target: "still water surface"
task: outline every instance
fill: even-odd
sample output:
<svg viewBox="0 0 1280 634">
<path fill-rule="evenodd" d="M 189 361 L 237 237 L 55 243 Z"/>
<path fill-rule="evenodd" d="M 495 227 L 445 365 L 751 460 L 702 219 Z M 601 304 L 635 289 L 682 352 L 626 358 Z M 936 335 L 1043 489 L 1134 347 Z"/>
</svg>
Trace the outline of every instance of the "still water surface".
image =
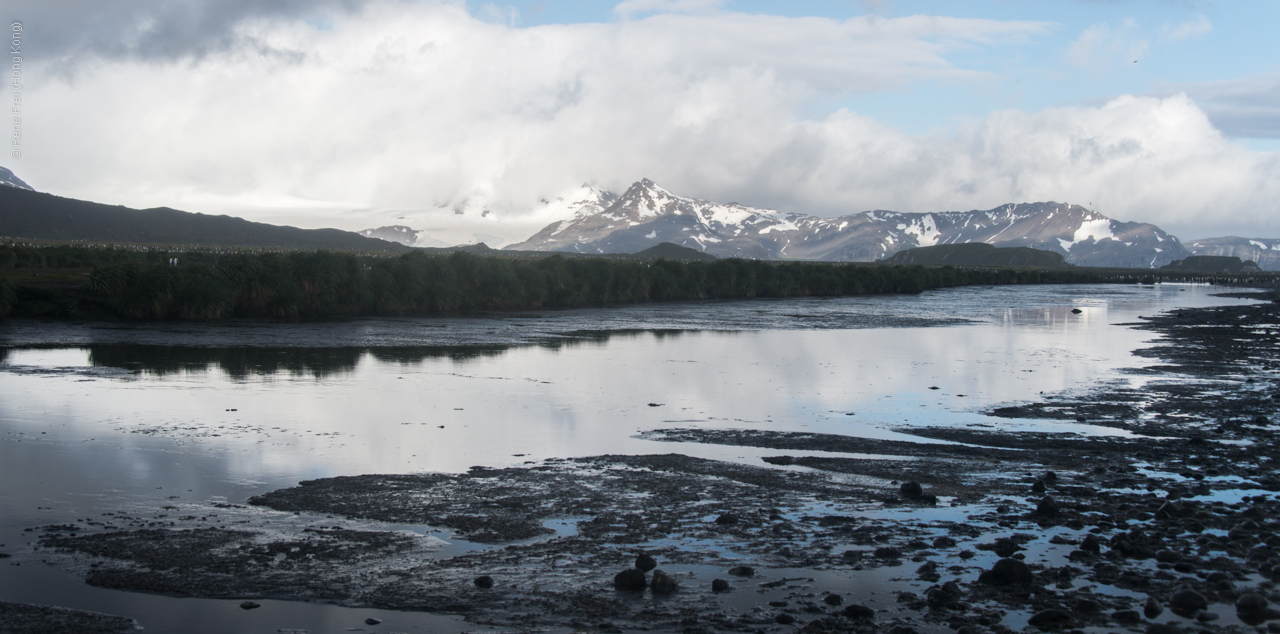
<svg viewBox="0 0 1280 634">
<path fill-rule="evenodd" d="M 371 320 L 301 324 L 161 325 L 0 323 L 0 550 L 15 556 L 0 563 L 0 599 L 60 605 L 137 617 L 152 632 L 302 629 L 318 633 L 360 627 L 369 610 L 270 602 L 267 609 L 244 613 L 233 602 L 167 598 L 88 588 L 62 569 L 41 564 L 27 527 L 69 522 L 121 510 L 231 502 L 314 478 L 370 473 L 461 472 L 474 465 L 498 467 L 555 457 L 669 452 L 766 466 L 759 458 L 777 450 L 663 443 L 637 438 L 638 432 L 671 427 L 740 428 L 805 431 L 921 441 L 894 431 L 903 426 L 981 424 L 999 427 L 1109 434 L 1122 432 L 1075 423 L 996 420 L 980 414 L 994 405 L 1038 399 L 1039 393 L 1087 389 L 1102 382 L 1140 380 L 1121 371 L 1144 363 L 1130 354 L 1153 335 L 1122 325 L 1170 308 L 1244 302 L 1214 296 L 1212 287 L 1165 285 L 962 288 L 909 296 L 681 304 L 443 319 Z M 420 614 L 378 614 L 400 631 L 445 631 L 467 626 L 451 618 Z"/>
</svg>

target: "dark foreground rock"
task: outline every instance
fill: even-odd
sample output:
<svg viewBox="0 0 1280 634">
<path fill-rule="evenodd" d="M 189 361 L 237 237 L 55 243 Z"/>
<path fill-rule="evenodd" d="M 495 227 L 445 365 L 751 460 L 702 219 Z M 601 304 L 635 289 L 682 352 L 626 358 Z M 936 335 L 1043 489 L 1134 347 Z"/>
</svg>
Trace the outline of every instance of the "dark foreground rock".
<svg viewBox="0 0 1280 634">
<path fill-rule="evenodd" d="M 117 634 L 141 630 L 133 619 L 87 611 L 75 610 L 59 607 L 0 601 L 0 632 L 7 634 L 61 634 L 73 632 L 77 634 Z"/>
</svg>

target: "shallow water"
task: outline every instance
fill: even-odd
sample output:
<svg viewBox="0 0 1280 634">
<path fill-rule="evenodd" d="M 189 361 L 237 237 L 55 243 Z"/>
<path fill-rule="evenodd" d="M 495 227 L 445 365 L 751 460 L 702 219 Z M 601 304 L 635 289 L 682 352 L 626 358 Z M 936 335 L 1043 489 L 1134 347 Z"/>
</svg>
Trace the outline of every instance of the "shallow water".
<svg viewBox="0 0 1280 634">
<path fill-rule="evenodd" d="M 1211 295 L 1213 287 L 1164 285 L 962 288 L 908 296 L 680 304 L 439 319 L 369 320 L 299 324 L 159 325 L 1 323 L 0 337 L 0 550 L 16 556 L 0 562 L 0 599 L 62 605 L 136 617 L 152 632 L 303 628 L 314 633 L 360 627 L 369 611 L 276 601 L 246 613 L 233 602 L 167 598 L 88 588 L 67 573 L 41 565 L 23 528 L 67 522 L 125 509 L 154 515 L 159 506 L 235 502 L 306 479 L 367 473 L 460 472 L 473 465 L 502 466 L 550 458 L 615 453 L 677 453 L 756 465 L 779 450 L 654 442 L 636 437 L 642 431 L 672 427 L 743 428 L 812 432 L 922 441 L 894 430 L 913 425 L 980 425 L 1003 429 L 1114 434 L 1120 431 L 1077 423 L 995 420 L 979 413 L 995 405 L 1037 399 L 1040 393 L 1087 389 L 1102 382 L 1142 380 L 1120 370 L 1145 364 L 1130 354 L 1153 335 L 1121 325 L 1169 308 L 1241 303 Z M 452 617 L 393 613 L 377 615 L 404 632 L 461 628 Z"/>
</svg>

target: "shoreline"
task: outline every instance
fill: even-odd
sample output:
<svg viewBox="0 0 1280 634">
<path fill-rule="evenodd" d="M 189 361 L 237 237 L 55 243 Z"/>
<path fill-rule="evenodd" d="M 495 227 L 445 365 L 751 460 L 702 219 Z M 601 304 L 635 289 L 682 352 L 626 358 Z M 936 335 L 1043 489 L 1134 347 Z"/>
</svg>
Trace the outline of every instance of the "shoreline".
<svg viewBox="0 0 1280 634">
<path fill-rule="evenodd" d="M 1073 420 L 1125 429 L 1145 437 L 1107 439 L 966 429 L 912 429 L 921 438 L 962 443 L 945 445 L 766 432 L 658 430 L 670 440 L 775 448 L 780 452 L 755 468 L 671 454 L 550 460 L 527 467 L 475 470 L 463 475 L 336 477 L 259 496 L 254 503 L 275 510 L 445 527 L 478 549 L 441 559 L 421 540 L 358 528 L 359 519 L 336 520 L 330 529 L 279 535 L 254 520 L 238 531 L 205 527 L 194 518 L 166 528 L 148 527 L 141 516 L 90 528 L 42 527 L 42 547 L 91 557 L 76 564 L 91 582 L 105 587 L 226 598 L 277 598 L 461 614 L 474 624 L 520 629 L 783 631 L 800 626 L 811 631 L 1011 631 L 1033 619 L 1063 627 L 1145 628 L 1150 621 L 1233 632 L 1270 612 L 1236 612 L 1233 603 L 1248 590 L 1276 602 L 1271 561 L 1277 554 L 1275 425 L 1278 306 L 1273 304 L 1183 310 L 1147 320 L 1143 327 L 1165 336 L 1141 354 L 1162 364 L 1141 370 L 1147 385 L 995 409 L 993 419 L 1027 417 Z M 612 576 L 632 566 L 640 549 L 652 555 L 682 586 L 670 595 L 614 591 Z M 1004 586 L 978 581 L 997 561 L 1024 555 L 1031 575 Z M 1209 604 L 1203 621 L 1176 616 L 1168 603 L 1179 585 L 1188 585 Z M 907 470 L 901 460 L 788 457 L 786 449 L 819 449 L 914 458 Z M 1160 616 L 1143 617 L 1147 595 L 1163 605 Z M 251 518 L 261 510 L 240 507 L 223 511 Z M 920 495 L 900 485 L 909 479 L 924 485 Z M 476 588 L 476 577 L 492 576 L 493 588 Z M 712 592 L 714 578 L 729 582 L 728 592 Z M 755 569 L 750 577 L 729 574 L 744 565 Z M 187 565 L 180 571 L 164 565 L 179 558 Z"/>
</svg>

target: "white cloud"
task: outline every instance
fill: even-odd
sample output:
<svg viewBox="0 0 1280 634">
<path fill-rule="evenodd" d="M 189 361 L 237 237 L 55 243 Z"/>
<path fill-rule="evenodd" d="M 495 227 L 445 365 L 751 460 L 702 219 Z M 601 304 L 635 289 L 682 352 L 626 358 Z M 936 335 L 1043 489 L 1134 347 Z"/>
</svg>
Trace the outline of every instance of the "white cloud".
<svg viewBox="0 0 1280 634">
<path fill-rule="evenodd" d="M 1238 137 L 1280 139 L 1280 72 L 1271 72 L 1244 76 L 1227 80 L 1173 85 L 1161 87 L 1155 93 L 1165 95 L 1186 92 L 1206 111 L 1214 125 L 1228 135 Z"/>
<path fill-rule="evenodd" d="M 628 17 L 638 13 L 656 12 L 671 13 L 708 13 L 720 10 L 724 5 L 726 0 L 625 0 L 614 7 L 614 12 L 621 16 Z"/>
<path fill-rule="evenodd" d="M 1145 40 L 1135 37 L 1132 33 L 1136 26 L 1131 20 L 1127 20 L 1117 29 L 1105 23 L 1092 25 L 1084 30 L 1078 38 L 1068 47 L 1066 55 L 1069 63 L 1074 66 L 1082 68 L 1104 69 L 1119 64 L 1128 64 L 1140 59 L 1150 48 Z"/>
<path fill-rule="evenodd" d="M 239 24 L 237 34 L 258 47 L 169 62 L 110 58 L 86 61 L 71 78 L 31 80 L 24 163 L 12 168 L 45 192 L 135 206 L 160 205 L 305 225 L 356 228 L 405 223 L 453 242 L 481 233 L 522 240 L 546 221 L 527 212 L 540 199 L 551 199 L 587 181 L 615 191 L 648 176 L 678 193 L 827 215 L 879 208 L 913 211 L 992 207 L 1006 202 L 1032 200 L 1094 201 L 1104 211 L 1126 219 L 1209 223 L 1225 209 L 1260 215 L 1279 197 L 1276 156 L 1250 152 L 1224 141 L 1195 104 L 1185 97 L 1120 99 L 1102 107 L 1000 112 L 948 132 L 914 137 L 849 111 L 806 120 L 795 114 L 815 98 L 905 89 L 921 81 L 973 82 L 990 76 L 948 63 L 950 50 L 1031 36 L 1046 30 L 1043 24 L 917 16 L 904 18 L 794 19 L 723 12 L 712 15 L 662 14 L 614 23 L 520 28 L 475 18 L 460 3 L 412 4 L 385 2 L 334 20 L 324 31 L 300 21 L 263 18 Z"/>
<path fill-rule="evenodd" d="M 1196 38 L 1210 33 L 1213 29 L 1211 21 L 1205 16 L 1201 15 L 1195 19 L 1187 21 L 1177 25 L 1166 27 L 1167 38 L 1174 41 L 1179 41 Z"/>
</svg>

